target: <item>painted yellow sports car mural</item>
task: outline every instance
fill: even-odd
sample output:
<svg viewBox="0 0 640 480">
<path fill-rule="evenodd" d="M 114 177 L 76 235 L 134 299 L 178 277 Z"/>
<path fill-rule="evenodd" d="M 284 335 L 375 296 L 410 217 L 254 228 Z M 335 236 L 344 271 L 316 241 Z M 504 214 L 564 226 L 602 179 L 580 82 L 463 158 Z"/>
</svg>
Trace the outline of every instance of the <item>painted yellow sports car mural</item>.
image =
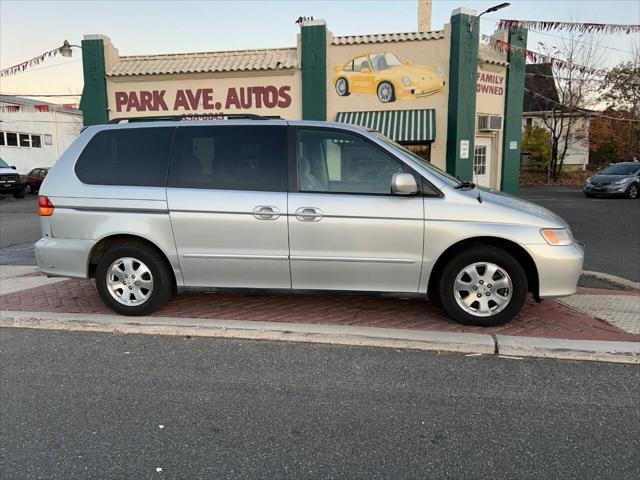
<svg viewBox="0 0 640 480">
<path fill-rule="evenodd" d="M 439 93 L 443 90 L 445 84 L 442 69 L 426 66 L 413 65 L 409 62 L 402 62 L 392 53 L 371 53 L 355 57 L 343 65 L 335 66 L 333 82 L 338 96 L 347 96 L 353 93 L 376 94 L 381 103 L 389 103 L 399 99 L 411 99 L 420 98 Z"/>
</svg>

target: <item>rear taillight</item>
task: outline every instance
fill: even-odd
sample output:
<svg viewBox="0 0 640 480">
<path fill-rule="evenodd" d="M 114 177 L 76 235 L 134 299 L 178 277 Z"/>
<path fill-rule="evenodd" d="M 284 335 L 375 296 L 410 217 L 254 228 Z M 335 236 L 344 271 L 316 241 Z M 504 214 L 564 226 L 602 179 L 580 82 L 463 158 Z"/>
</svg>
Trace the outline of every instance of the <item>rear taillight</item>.
<svg viewBox="0 0 640 480">
<path fill-rule="evenodd" d="M 54 211 L 54 206 L 48 197 L 44 196 L 38 196 L 39 216 L 51 216 Z"/>
</svg>

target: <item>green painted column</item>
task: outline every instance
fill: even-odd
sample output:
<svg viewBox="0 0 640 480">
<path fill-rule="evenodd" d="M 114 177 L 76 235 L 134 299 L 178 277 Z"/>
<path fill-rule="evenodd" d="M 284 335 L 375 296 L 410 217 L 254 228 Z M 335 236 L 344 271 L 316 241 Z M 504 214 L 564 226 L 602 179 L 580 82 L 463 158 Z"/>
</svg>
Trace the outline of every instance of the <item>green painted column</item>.
<svg viewBox="0 0 640 480">
<path fill-rule="evenodd" d="M 314 20 L 304 23 L 301 27 L 301 69 L 302 91 L 302 119 L 326 121 L 327 100 L 326 89 L 326 26 L 323 20 Z"/>
<path fill-rule="evenodd" d="M 82 39 L 82 50 L 83 72 L 84 84 L 80 104 L 80 108 L 83 113 L 83 122 L 85 126 L 107 123 L 109 119 L 105 71 L 104 48 L 103 40 L 100 38 Z"/>
<path fill-rule="evenodd" d="M 479 32 L 479 24 L 475 11 L 465 8 L 458 8 L 452 13 L 451 22 L 451 35 L 449 77 L 449 91 L 447 125 L 446 166 L 447 172 L 462 179 L 471 181 L 473 176 L 473 159 L 476 111 L 476 83 L 478 64 Z M 463 145 L 469 147 L 464 149 L 467 155 L 463 158 L 461 152 Z"/>
<path fill-rule="evenodd" d="M 519 193 L 519 181 L 522 133 L 522 120 L 526 61 L 524 53 L 527 43 L 527 29 L 515 29 L 509 32 L 509 41 L 511 45 L 522 48 L 512 49 L 507 56 L 509 64 L 506 82 L 505 107 L 504 115 L 501 190 L 514 195 Z"/>
</svg>

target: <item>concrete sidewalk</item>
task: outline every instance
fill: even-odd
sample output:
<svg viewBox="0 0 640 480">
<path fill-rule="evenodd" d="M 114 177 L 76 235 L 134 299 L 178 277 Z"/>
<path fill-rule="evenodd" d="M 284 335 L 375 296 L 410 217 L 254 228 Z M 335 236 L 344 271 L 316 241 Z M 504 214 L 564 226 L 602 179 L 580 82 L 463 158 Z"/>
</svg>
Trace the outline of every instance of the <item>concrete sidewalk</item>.
<svg viewBox="0 0 640 480">
<path fill-rule="evenodd" d="M 640 292 L 581 289 L 579 294 L 559 301 L 548 300 L 539 305 L 529 298 L 520 315 L 507 325 L 493 328 L 468 327 L 457 324 L 448 318 L 437 301 L 409 300 L 328 295 L 324 296 L 214 294 L 188 294 L 175 296 L 169 304 L 151 317 L 131 318 L 114 315 L 101 303 L 92 280 L 47 279 L 30 267 L 4 267 L 0 268 L 0 307 L 3 326 L 111 331 L 126 333 L 141 333 L 219 336 L 221 331 L 245 338 L 257 338 L 371 345 L 455 351 L 484 354 L 498 352 L 519 355 L 616 361 L 637 361 L 640 355 L 639 315 L 634 315 L 640 305 Z"/>
</svg>

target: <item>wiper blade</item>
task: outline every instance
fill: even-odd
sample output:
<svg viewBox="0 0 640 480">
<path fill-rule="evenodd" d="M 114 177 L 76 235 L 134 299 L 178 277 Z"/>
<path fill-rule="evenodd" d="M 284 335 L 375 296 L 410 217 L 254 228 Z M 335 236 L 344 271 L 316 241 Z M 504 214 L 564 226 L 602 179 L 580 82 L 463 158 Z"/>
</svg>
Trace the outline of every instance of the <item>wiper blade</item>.
<svg viewBox="0 0 640 480">
<path fill-rule="evenodd" d="M 462 181 L 462 183 L 454 188 L 457 189 L 472 189 L 476 187 L 475 183 L 467 181 Z"/>
</svg>

